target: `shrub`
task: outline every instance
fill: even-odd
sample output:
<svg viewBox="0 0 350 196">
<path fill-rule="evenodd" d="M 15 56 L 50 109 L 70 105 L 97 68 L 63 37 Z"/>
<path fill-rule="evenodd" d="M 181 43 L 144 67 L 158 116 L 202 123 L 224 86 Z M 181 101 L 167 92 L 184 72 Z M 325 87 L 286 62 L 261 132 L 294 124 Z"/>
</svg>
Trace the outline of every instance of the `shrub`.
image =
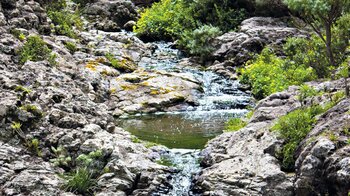
<svg viewBox="0 0 350 196">
<path fill-rule="evenodd" d="M 288 171 L 294 170 L 294 165 L 295 161 L 294 157 L 294 153 L 299 144 L 306 136 L 311 130 L 316 120 L 315 116 L 319 114 L 324 112 L 324 109 L 320 106 L 310 106 L 312 107 L 298 109 L 291 112 L 286 115 L 281 117 L 278 121 L 272 128 L 272 130 L 278 132 L 281 137 L 286 141 L 279 155 L 281 156 L 282 162 L 282 168 Z"/>
<path fill-rule="evenodd" d="M 256 98 L 261 99 L 275 92 L 278 92 L 284 90 L 291 85 L 299 85 L 304 82 L 309 81 L 316 78 L 316 77 L 312 68 L 301 66 L 288 62 L 288 60 L 284 59 L 278 57 L 274 54 L 266 47 L 259 56 L 255 60 L 247 62 L 246 67 L 241 70 L 241 83 L 249 84 L 252 88 L 252 93 Z"/>
<path fill-rule="evenodd" d="M 64 178 L 66 178 L 66 182 L 64 186 L 64 188 L 68 191 L 75 193 L 79 193 L 84 195 L 89 194 L 91 194 L 92 190 L 93 190 L 97 183 L 95 179 L 92 178 L 92 173 L 86 168 L 79 168 L 74 172 L 73 172 L 69 175 Z"/>
<path fill-rule="evenodd" d="M 151 8 L 145 9 L 142 13 L 141 11 L 141 16 L 136 25 L 134 31 L 137 35 L 150 37 L 154 39 L 166 38 L 170 39 L 174 39 L 178 38 L 183 31 L 187 29 L 193 29 L 196 27 L 196 23 L 193 18 L 189 4 L 184 0 L 179 0 L 175 1 L 171 0 L 162 0 L 159 2 L 153 4 Z"/>
<path fill-rule="evenodd" d="M 215 37 L 219 36 L 221 33 L 220 29 L 216 27 L 214 27 L 210 25 L 204 25 L 199 28 L 194 30 L 195 31 L 190 31 L 186 30 L 181 36 L 181 38 L 179 44 L 189 51 L 190 54 L 200 56 L 202 60 L 206 60 L 204 58 L 216 49 L 212 46 L 212 41 L 213 41 Z"/>
<path fill-rule="evenodd" d="M 52 21 L 55 26 L 55 32 L 60 35 L 65 35 L 72 38 L 77 38 L 77 35 L 73 28 L 74 27 L 75 27 L 80 30 L 83 28 L 83 24 L 80 18 L 80 15 L 78 11 L 71 13 L 70 11 L 66 10 L 60 10 L 56 11 L 49 11 L 48 14 L 49 17 Z"/>
<path fill-rule="evenodd" d="M 191 4 L 192 8 L 192 12 L 196 21 L 200 21 L 203 24 L 210 24 L 219 28 L 225 32 L 233 30 L 245 19 L 247 14 L 245 10 L 240 8 L 239 1 L 221 0 L 203 0 L 199 1 L 196 1 Z"/>
<path fill-rule="evenodd" d="M 46 60 L 50 57 L 51 49 L 49 49 L 46 43 L 38 36 L 29 36 L 23 47 L 19 50 L 20 63 L 23 64 L 27 61 L 29 60 L 32 61 L 39 61 Z"/>
<path fill-rule="evenodd" d="M 316 89 L 312 88 L 314 87 L 310 87 L 307 85 L 301 85 L 299 91 L 298 99 L 303 106 L 305 100 L 308 98 L 313 97 L 319 94 Z"/>
<path fill-rule="evenodd" d="M 138 22 L 134 30 L 139 36 L 143 36 L 152 37 L 157 39 L 162 38 L 178 39 L 182 34 L 185 31 L 191 32 L 203 25 L 212 25 L 226 32 L 236 28 L 246 16 L 246 12 L 242 9 L 239 8 L 238 1 L 218 0 L 203 0 L 199 1 L 177 0 L 162 0 L 158 3 L 154 3 L 151 8 L 146 9 L 141 13 L 141 17 Z"/>
<path fill-rule="evenodd" d="M 289 60 L 290 64 L 299 66 L 308 67 L 312 67 L 315 71 L 316 75 L 320 78 L 324 78 L 329 77 L 333 68 L 328 62 L 328 59 L 326 55 L 326 48 L 324 44 L 320 38 L 314 35 L 310 39 L 302 38 L 289 38 L 283 48 L 287 55 Z"/>
</svg>

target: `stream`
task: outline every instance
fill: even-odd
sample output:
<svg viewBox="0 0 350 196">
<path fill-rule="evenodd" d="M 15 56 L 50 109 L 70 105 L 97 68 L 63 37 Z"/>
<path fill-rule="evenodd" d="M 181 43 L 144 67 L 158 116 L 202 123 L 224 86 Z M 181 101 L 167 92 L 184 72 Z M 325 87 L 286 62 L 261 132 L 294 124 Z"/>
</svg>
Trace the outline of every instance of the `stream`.
<svg viewBox="0 0 350 196">
<path fill-rule="evenodd" d="M 186 111 L 178 112 L 161 112 L 149 115 L 137 115 L 119 120 L 119 125 L 140 139 L 143 140 L 163 145 L 169 148 L 170 152 L 164 157 L 179 171 L 172 176 L 170 183 L 173 187 L 168 193 L 154 193 L 151 195 L 160 195 L 183 196 L 195 195 L 191 190 L 192 177 L 201 170 L 199 163 L 200 157 L 200 150 L 203 149 L 207 141 L 222 133 L 225 127 L 225 123 L 231 118 L 236 117 L 240 117 L 247 113 L 247 108 L 251 103 L 251 99 L 250 95 L 238 89 L 239 85 L 238 81 L 229 80 L 211 71 L 200 70 L 196 68 L 188 67 L 179 67 L 177 64 L 181 58 L 177 49 L 171 49 L 171 43 L 160 42 L 156 43 L 157 49 L 153 54 L 151 63 L 140 63 L 139 66 L 149 70 L 164 70 L 170 72 L 186 73 L 191 75 L 202 83 L 203 93 L 197 97 L 199 105 L 195 107 L 189 106 Z"/>
</svg>

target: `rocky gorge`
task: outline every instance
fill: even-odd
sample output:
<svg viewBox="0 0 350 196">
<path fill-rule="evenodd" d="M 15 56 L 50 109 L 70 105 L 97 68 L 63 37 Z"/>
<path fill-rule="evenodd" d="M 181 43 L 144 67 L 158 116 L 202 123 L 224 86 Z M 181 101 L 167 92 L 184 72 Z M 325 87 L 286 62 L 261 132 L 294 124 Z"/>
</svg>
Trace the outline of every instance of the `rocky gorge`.
<svg viewBox="0 0 350 196">
<path fill-rule="evenodd" d="M 254 17 L 243 21 L 236 32 L 228 32 L 216 38 L 214 44 L 215 49 L 209 56 L 210 65 L 204 68 L 196 62 L 196 58 L 180 56 L 171 43 L 155 42 L 145 43 L 130 32 L 138 17 L 137 5 L 147 6 L 154 1 L 101 0 L 89 2 L 82 12 L 83 30 L 75 29 L 78 39 L 52 32 L 53 21 L 47 15 L 46 0 L 1 0 L 0 5 L 0 195 L 240 195 L 347 195 L 350 188 L 349 130 L 350 126 L 350 98 L 342 98 L 323 114 L 319 115 L 313 129 L 299 145 L 296 154 L 295 172 L 282 171 L 280 159 L 277 155 L 284 142 L 276 133 L 270 130 L 278 118 L 305 105 L 324 104 L 344 88 L 343 80 L 308 82 L 309 86 L 326 93 L 308 99 L 302 104 L 298 98 L 301 88 L 292 85 L 288 90 L 273 94 L 258 102 L 253 99 L 247 87 L 239 84 L 236 69 L 252 58 L 252 54 L 261 52 L 265 45 L 279 49 L 289 36 L 308 37 L 308 32 L 288 24 L 288 18 Z M 163 146 L 140 140 L 127 131 L 117 119 L 126 119 L 153 114 L 189 114 L 191 118 L 203 118 L 214 110 L 216 117 L 220 114 L 221 121 L 209 118 L 202 121 L 220 124 L 205 140 L 211 139 L 201 151 L 173 150 Z M 53 64 L 50 59 L 20 63 L 18 52 L 26 42 L 14 32 L 18 32 L 27 38 L 38 34 L 56 57 Z M 93 188 L 84 193 L 66 187 L 67 177 L 77 169 L 82 159 L 91 160 L 86 167 L 93 170 Z M 222 133 L 223 124 L 231 115 L 241 116 L 248 112 L 249 107 L 253 107 L 254 113 L 245 127 L 236 132 Z M 67 46 L 68 42 L 75 44 L 74 51 Z M 77 5 L 70 1 L 71 10 Z M 174 161 L 169 165 L 167 158 Z M 199 122 L 188 121 L 193 125 Z"/>
</svg>

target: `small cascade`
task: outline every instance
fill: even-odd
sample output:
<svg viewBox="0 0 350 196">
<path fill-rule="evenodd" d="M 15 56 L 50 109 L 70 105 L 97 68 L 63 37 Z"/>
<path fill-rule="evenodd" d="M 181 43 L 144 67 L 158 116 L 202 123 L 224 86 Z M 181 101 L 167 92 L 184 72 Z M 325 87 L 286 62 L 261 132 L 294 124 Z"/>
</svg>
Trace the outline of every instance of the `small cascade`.
<svg viewBox="0 0 350 196">
<path fill-rule="evenodd" d="M 248 111 L 245 108 L 251 104 L 251 98 L 249 94 L 239 90 L 239 82 L 228 79 L 211 71 L 203 71 L 193 67 L 180 67 L 176 65 L 179 61 L 178 50 L 171 48 L 171 43 L 160 42 L 155 44 L 157 47 L 151 58 L 145 59 L 138 65 L 148 70 L 164 70 L 170 72 L 178 72 L 190 75 L 202 83 L 203 93 L 197 98 L 198 106 L 194 107 L 190 106 L 184 111 L 149 115 L 143 116 L 136 116 L 130 119 L 124 119 L 119 123 L 122 127 L 143 140 L 154 142 L 164 145 L 170 148 L 168 153 L 164 156 L 171 162 L 178 172 L 172 175 L 172 180 L 168 183 L 172 186 L 166 194 L 162 191 L 153 193 L 150 195 L 159 196 L 191 196 L 196 195 L 191 192 L 191 184 L 193 176 L 201 170 L 199 163 L 199 153 L 207 141 L 212 138 L 221 133 L 228 119 L 234 117 L 239 117 L 243 115 Z"/>
</svg>

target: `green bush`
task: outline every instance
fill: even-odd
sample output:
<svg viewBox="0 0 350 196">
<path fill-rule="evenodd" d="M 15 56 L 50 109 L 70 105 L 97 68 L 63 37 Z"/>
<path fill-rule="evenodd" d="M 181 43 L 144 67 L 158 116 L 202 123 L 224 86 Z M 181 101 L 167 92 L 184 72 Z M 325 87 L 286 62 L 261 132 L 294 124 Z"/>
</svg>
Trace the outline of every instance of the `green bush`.
<svg viewBox="0 0 350 196">
<path fill-rule="evenodd" d="M 294 169 L 294 165 L 295 161 L 294 157 L 294 153 L 299 144 L 306 136 L 311 130 L 316 120 L 315 116 L 324 112 L 326 110 L 320 106 L 310 106 L 312 107 L 298 109 L 291 112 L 286 115 L 281 117 L 278 121 L 272 128 L 272 130 L 278 132 L 281 137 L 286 141 L 279 155 L 281 156 L 282 160 L 282 168 L 286 170 L 291 171 Z"/>
<path fill-rule="evenodd" d="M 65 35 L 72 38 L 77 38 L 77 35 L 73 28 L 74 27 L 75 27 L 80 30 L 81 30 L 83 25 L 78 12 L 71 13 L 70 11 L 66 10 L 61 10 L 57 11 L 49 11 L 48 14 L 49 17 L 52 21 L 55 26 L 55 32 L 59 35 Z"/>
<path fill-rule="evenodd" d="M 91 194 L 92 190 L 93 190 L 97 183 L 95 179 L 92 178 L 92 174 L 89 170 L 88 168 L 79 168 L 74 172 L 73 172 L 69 175 L 64 178 L 66 178 L 66 182 L 64 186 L 64 188 L 68 191 L 75 193 L 79 193 L 84 195 Z"/>
<path fill-rule="evenodd" d="M 175 40 L 181 37 L 182 33 L 186 31 L 191 32 L 203 25 L 211 25 L 217 27 L 225 32 L 235 29 L 246 16 L 246 12 L 242 9 L 239 8 L 237 1 L 219 0 L 203 0 L 199 1 L 187 0 L 162 0 L 159 2 L 153 4 L 151 8 L 148 8 L 141 12 L 141 16 L 134 30 L 139 36 L 143 36 L 152 37 L 156 39 L 162 38 L 162 39 L 166 38 Z"/>
<path fill-rule="evenodd" d="M 245 10 L 240 8 L 239 1 L 221 0 L 202 0 L 200 1 L 193 1 L 191 5 L 192 12 L 196 21 L 200 21 L 200 23 L 205 24 L 210 24 L 219 28 L 223 31 L 226 32 L 233 30 L 235 30 L 238 25 L 245 19 L 247 14 Z"/>
<path fill-rule="evenodd" d="M 301 85 L 299 91 L 298 99 L 303 106 L 305 100 L 308 98 L 313 97 L 319 94 L 319 92 L 317 92 L 317 90 L 312 87 L 310 87 L 307 85 Z"/>
<path fill-rule="evenodd" d="M 294 64 L 289 62 L 288 60 L 277 57 L 274 53 L 267 48 L 265 48 L 259 56 L 255 60 L 247 62 L 246 67 L 241 70 L 241 82 L 247 84 L 251 86 L 254 97 L 261 99 L 273 93 L 285 90 L 288 86 L 293 85 L 299 85 L 304 82 L 309 81 L 316 78 L 316 77 L 312 68 Z"/>
<path fill-rule="evenodd" d="M 326 48 L 324 44 L 320 38 L 314 35 L 310 39 L 302 38 L 289 38 L 283 48 L 289 60 L 289 63 L 297 66 L 312 67 L 319 78 L 325 78 L 330 76 L 333 67 L 329 65 L 328 60 L 326 53 Z"/>
<path fill-rule="evenodd" d="M 212 46 L 212 41 L 213 41 L 215 37 L 219 36 L 221 33 L 220 29 L 216 27 L 214 27 L 210 25 L 205 25 L 193 31 L 186 30 L 181 36 L 181 38 L 179 42 L 179 45 L 185 48 L 191 54 L 200 56 L 202 60 L 206 60 L 204 58 L 216 49 Z"/>
<path fill-rule="evenodd" d="M 23 64 L 28 60 L 36 62 L 37 61 L 47 60 L 50 57 L 51 49 L 49 49 L 46 43 L 38 36 L 29 36 L 23 47 L 19 50 L 20 63 Z"/>
<path fill-rule="evenodd" d="M 156 39 L 169 39 L 173 38 L 174 39 L 178 38 L 183 31 L 187 29 L 193 29 L 196 27 L 196 23 L 193 18 L 189 4 L 184 0 L 176 0 L 178 1 L 170 0 L 162 0 L 159 2 L 153 4 L 151 8 L 146 9 L 141 13 L 141 17 L 138 21 L 134 31 L 137 35 L 150 37 Z"/>
</svg>

